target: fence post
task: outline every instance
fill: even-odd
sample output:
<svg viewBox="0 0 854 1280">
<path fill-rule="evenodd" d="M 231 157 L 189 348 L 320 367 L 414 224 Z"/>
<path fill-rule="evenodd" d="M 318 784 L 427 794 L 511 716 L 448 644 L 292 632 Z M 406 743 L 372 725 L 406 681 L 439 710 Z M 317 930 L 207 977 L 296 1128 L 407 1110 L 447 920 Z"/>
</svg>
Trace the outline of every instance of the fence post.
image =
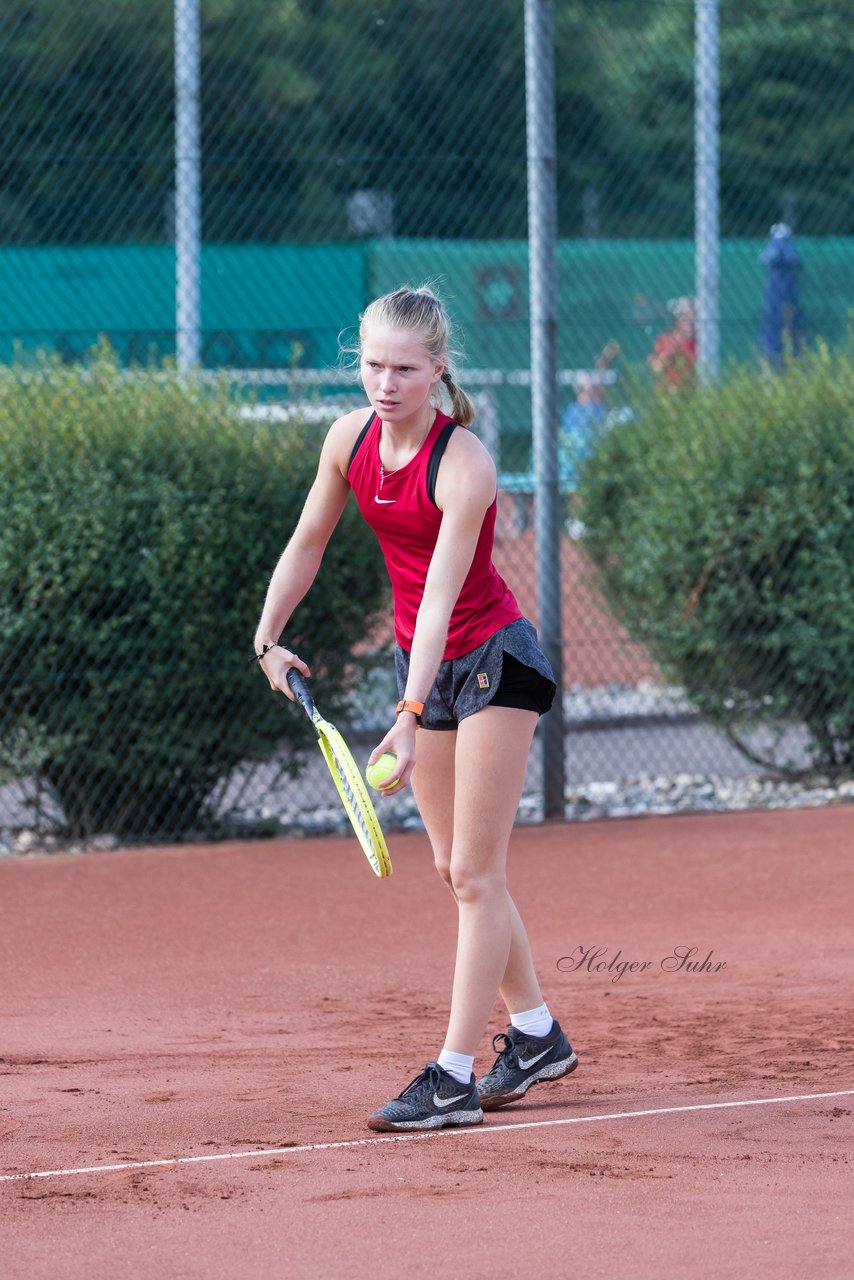
<svg viewBox="0 0 854 1280">
<path fill-rule="evenodd" d="M 175 158 L 176 358 L 179 370 L 186 371 L 201 361 L 201 257 L 200 30 L 199 0 L 174 0 Z"/>
<path fill-rule="evenodd" d="M 544 816 L 564 816 L 565 754 L 562 690 L 561 523 L 558 453 L 557 359 L 557 223 L 553 0 L 525 0 L 526 97 L 531 369 L 531 394 L 535 490 L 535 523 L 540 641 L 553 666 L 559 693 L 542 729 Z"/>
<path fill-rule="evenodd" d="M 695 0 L 695 272 L 697 352 L 698 377 L 702 384 L 716 382 L 720 366 L 719 299 L 719 21 L 717 0 Z"/>
</svg>

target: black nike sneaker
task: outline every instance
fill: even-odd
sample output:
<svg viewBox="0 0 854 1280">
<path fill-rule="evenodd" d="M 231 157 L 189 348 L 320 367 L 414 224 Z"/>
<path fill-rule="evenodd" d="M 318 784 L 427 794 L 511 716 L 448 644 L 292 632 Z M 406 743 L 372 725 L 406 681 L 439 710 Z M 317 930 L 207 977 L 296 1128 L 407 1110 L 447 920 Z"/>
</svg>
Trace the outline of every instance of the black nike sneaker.
<svg viewBox="0 0 854 1280">
<path fill-rule="evenodd" d="M 553 1021 L 550 1031 L 543 1038 L 524 1034 L 511 1025 L 506 1034 L 500 1033 L 493 1038 L 493 1049 L 497 1050 L 503 1044 L 491 1069 L 476 1085 L 483 1110 L 492 1110 L 520 1100 L 534 1084 L 559 1078 L 575 1070 L 578 1064 L 578 1059 L 557 1021 Z"/>
<path fill-rule="evenodd" d="M 431 1129 L 454 1125 L 473 1125 L 483 1122 L 483 1114 L 473 1074 L 468 1085 L 463 1085 L 434 1062 L 428 1062 L 424 1070 L 405 1088 L 401 1094 L 369 1117 L 368 1127 L 380 1131 Z"/>
</svg>

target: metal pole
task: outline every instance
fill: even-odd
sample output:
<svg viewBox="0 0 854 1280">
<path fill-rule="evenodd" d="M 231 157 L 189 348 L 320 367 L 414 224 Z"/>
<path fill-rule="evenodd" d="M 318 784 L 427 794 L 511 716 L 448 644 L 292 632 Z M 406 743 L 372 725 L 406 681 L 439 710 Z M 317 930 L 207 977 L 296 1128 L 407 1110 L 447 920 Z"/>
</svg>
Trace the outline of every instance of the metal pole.
<svg viewBox="0 0 854 1280">
<path fill-rule="evenodd" d="M 554 669 L 559 692 L 552 710 L 544 720 L 542 730 L 544 814 L 548 817 L 564 816 L 565 749 L 562 692 L 561 529 L 558 453 L 557 356 L 557 220 L 554 67 L 554 25 L 552 0 L 525 0 L 526 100 L 532 417 L 535 490 L 535 522 L 540 641 Z"/>
<path fill-rule="evenodd" d="M 698 375 L 701 383 L 708 384 L 717 381 L 720 367 L 719 274 L 719 21 L 717 0 L 695 0 L 695 264 L 696 320 L 698 351 Z"/>
<path fill-rule="evenodd" d="M 200 0 L 174 0 L 175 74 L 175 236 L 176 258 L 176 357 L 179 370 L 185 372 L 201 362 L 201 274 L 200 83 Z"/>
</svg>

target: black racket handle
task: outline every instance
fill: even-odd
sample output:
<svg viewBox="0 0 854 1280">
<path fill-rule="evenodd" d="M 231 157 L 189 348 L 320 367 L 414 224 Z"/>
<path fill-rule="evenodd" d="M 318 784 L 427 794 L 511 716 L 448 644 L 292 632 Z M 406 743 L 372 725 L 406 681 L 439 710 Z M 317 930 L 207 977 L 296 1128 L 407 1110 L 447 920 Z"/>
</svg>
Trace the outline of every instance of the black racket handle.
<svg viewBox="0 0 854 1280">
<path fill-rule="evenodd" d="M 296 668 L 290 667 L 287 673 L 287 682 L 293 694 L 309 718 L 313 718 L 314 703 L 306 682 L 301 673 Z"/>
</svg>

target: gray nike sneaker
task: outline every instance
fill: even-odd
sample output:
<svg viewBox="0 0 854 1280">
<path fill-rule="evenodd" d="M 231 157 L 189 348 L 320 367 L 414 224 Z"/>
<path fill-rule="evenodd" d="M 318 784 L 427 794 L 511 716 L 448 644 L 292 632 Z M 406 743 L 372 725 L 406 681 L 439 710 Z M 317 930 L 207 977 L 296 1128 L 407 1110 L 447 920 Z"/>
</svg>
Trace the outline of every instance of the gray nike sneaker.
<svg viewBox="0 0 854 1280">
<path fill-rule="evenodd" d="M 454 1125 L 472 1125 L 482 1123 L 483 1114 L 473 1073 L 468 1085 L 463 1085 L 434 1062 L 428 1062 L 424 1070 L 398 1096 L 370 1116 L 367 1123 L 371 1129 L 381 1131 L 431 1129 Z"/>
<path fill-rule="evenodd" d="M 534 1084 L 559 1078 L 575 1070 L 578 1064 L 578 1059 L 557 1021 L 553 1021 L 550 1031 L 543 1037 L 528 1036 L 510 1025 L 506 1034 L 500 1033 L 493 1038 L 493 1049 L 499 1051 L 493 1067 L 476 1085 L 483 1110 L 492 1110 L 520 1100 Z"/>
</svg>

